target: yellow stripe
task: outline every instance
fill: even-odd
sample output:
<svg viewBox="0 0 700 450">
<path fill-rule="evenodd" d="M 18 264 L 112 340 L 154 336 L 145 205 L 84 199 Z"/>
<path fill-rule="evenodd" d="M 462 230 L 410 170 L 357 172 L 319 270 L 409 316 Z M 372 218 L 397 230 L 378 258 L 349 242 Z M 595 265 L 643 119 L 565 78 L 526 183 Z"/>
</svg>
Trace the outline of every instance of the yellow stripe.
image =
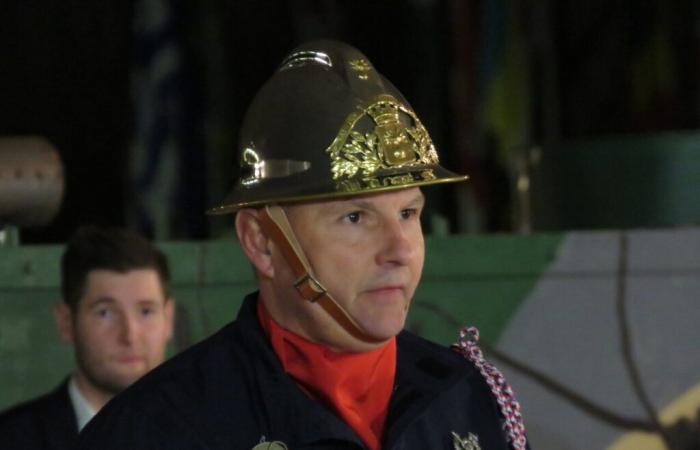
<svg viewBox="0 0 700 450">
<path fill-rule="evenodd" d="M 665 425 L 672 423 L 683 417 L 690 419 L 695 418 L 700 407 L 700 384 L 697 384 L 675 400 L 662 411 L 660 415 L 661 422 Z M 667 450 L 660 438 L 654 434 L 639 432 L 632 432 L 624 435 L 613 443 L 607 450 Z"/>
</svg>

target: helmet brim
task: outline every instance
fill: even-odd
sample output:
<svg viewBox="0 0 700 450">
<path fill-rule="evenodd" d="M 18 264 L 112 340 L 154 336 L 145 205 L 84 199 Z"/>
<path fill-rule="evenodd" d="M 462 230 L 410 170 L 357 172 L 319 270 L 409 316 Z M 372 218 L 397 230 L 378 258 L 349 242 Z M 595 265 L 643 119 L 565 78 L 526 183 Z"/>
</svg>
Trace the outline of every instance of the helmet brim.
<svg viewBox="0 0 700 450">
<path fill-rule="evenodd" d="M 319 183 L 315 183 L 308 174 L 300 174 L 276 179 L 262 180 L 252 188 L 239 184 L 234 189 L 219 206 L 207 210 L 207 215 L 222 215 L 234 213 L 240 209 L 250 207 L 256 207 L 268 204 L 283 204 L 310 201 L 319 201 L 379 193 L 415 187 L 420 187 L 439 184 L 459 182 L 467 180 L 468 176 L 455 173 L 437 165 L 420 167 L 415 170 L 407 171 L 405 167 L 400 170 L 377 173 L 374 178 L 381 180 L 394 179 L 400 179 L 403 183 L 395 184 L 385 183 L 378 186 L 363 187 L 361 182 L 358 189 L 349 188 L 345 189 L 339 187 L 340 182 L 330 183 L 324 179 Z M 432 177 L 419 176 L 426 171 L 431 171 Z M 346 187 L 354 184 L 345 182 Z M 279 194 L 284 191 L 284 195 Z"/>
</svg>

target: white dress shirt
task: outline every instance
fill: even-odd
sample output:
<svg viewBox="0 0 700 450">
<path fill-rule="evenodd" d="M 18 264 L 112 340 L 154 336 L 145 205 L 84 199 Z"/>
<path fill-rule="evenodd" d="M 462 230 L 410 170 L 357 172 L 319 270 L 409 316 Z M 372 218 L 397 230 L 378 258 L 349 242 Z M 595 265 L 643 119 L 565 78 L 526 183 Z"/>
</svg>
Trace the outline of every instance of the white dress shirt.
<svg viewBox="0 0 700 450">
<path fill-rule="evenodd" d="M 72 405 L 75 412 L 79 431 L 95 416 L 96 412 L 81 393 L 74 376 L 72 376 L 69 382 L 68 390 Z"/>
</svg>

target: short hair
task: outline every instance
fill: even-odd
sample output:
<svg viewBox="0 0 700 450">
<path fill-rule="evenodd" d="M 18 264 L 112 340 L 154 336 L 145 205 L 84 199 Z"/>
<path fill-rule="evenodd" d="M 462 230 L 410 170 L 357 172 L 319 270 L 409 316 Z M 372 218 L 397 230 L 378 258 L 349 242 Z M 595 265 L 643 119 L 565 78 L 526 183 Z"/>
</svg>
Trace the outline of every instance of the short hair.
<svg viewBox="0 0 700 450">
<path fill-rule="evenodd" d="M 165 297 L 169 298 L 169 291 L 170 273 L 165 255 L 147 239 L 134 232 L 119 228 L 104 228 L 90 225 L 81 227 L 71 237 L 62 256 L 61 263 L 61 289 L 63 300 L 73 311 L 77 310 L 78 304 L 85 291 L 86 280 L 90 272 L 94 270 L 107 270 L 123 273 L 140 269 L 153 269 L 157 272 Z"/>
</svg>

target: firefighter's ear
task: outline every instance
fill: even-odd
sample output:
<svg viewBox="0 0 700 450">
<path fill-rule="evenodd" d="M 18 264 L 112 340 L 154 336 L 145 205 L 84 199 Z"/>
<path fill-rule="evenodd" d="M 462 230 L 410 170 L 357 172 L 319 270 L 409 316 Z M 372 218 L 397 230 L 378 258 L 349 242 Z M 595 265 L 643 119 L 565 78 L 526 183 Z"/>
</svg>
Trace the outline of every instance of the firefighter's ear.
<svg viewBox="0 0 700 450">
<path fill-rule="evenodd" d="M 260 210 L 249 208 L 238 210 L 235 220 L 235 226 L 237 235 L 242 249 L 249 260 L 259 274 L 269 278 L 274 277 L 274 268 L 272 262 L 272 256 L 274 245 L 272 241 L 266 233 L 261 225 L 259 217 Z"/>
</svg>

